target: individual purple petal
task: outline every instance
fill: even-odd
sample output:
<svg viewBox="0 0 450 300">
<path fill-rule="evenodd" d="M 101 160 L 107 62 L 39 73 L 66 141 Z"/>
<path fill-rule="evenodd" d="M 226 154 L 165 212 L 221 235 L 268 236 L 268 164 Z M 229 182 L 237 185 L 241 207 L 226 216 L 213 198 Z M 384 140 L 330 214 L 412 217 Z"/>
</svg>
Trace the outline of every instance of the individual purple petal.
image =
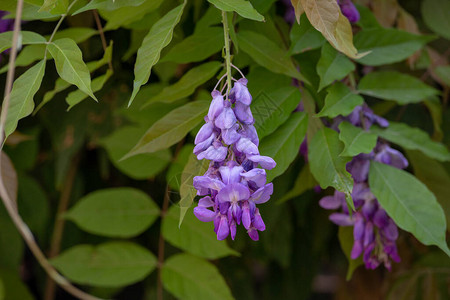
<svg viewBox="0 0 450 300">
<path fill-rule="evenodd" d="M 255 211 L 254 220 L 253 219 L 253 224 L 256 229 L 260 231 L 264 231 L 266 228 L 262 218 L 259 212 L 259 211 L 258 207 Z"/>
<path fill-rule="evenodd" d="M 224 106 L 224 101 L 223 97 L 219 91 L 215 90 L 210 94 L 212 95 L 213 99 L 210 105 L 208 113 L 208 117 L 209 121 L 213 122 L 219 115 L 223 110 Z"/>
<path fill-rule="evenodd" d="M 398 254 L 397 249 L 395 242 L 393 242 L 387 241 L 389 242 L 385 242 L 383 251 L 390 256 L 393 261 L 397 262 L 397 263 L 401 261 L 401 259 Z"/>
<path fill-rule="evenodd" d="M 215 120 L 215 124 L 218 128 L 223 129 L 228 129 L 232 127 L 237 121 L 234 113 L 232 108 L 228 107 L 225 107 Z"/>
<path fill-rule="evenodd" d="M 229 162 L 227 166 L 223 166 L 219 168 L 219 171 L 221 175 L 222 180 L 226 185 L 231 183 L 236 182 L 236 183 L 240 181 L 241 173 L 243 171 L 243 167 L 242 166 L 238 166 L 233 162 Z"/>
<path fill-rule="evenodd" d="M 255 227 L 251 227 L 247 232 L 250 237 L 253 241 L 258 241 L 259 239 L 259 235 L 257 229 Z"/>
<path fill-rule="evenodd" d="M 204 207 L 202 207 L 198 206 L 194 208 L 194 214 L 200 221 L 205 222 L 209 222 L 213 221 L 216 216 L 216 213 Z"/>
<path fill-rule="evenodd" d="M 243 226 L 247 229 L 249 229 L 251 225 L 251 221 L 252 217 L 251 214 L 251 210 L 248 201 L 244 201 L 242 205 L 242 222 Z"/>
<path fill-rule="evenodd" d="M 210 196 L 206 196 L 208 197 L 204 197 L 199 200 L 198 205 L 199 207 L 203 207 L 206 208 L 214 206 L 214 202 L 212 200 Z"/>
<path fill-rule="evenodd" d="M 234 99 L 238 102 L 240 102 L 248 106 L 251 104 L 252 98 L 252 97 L 247 87 L 248 80 L 244 78 L 242 78 L 235 82 L 235 83 L 231 92 L 233 99 Z"/>
<path fill-rule="evenodd" d="M 199 189 L 204 188 L 217 190 L 218 191 L 222 189 L 225 185 L 222 181 L 206 176 L 195 176 L 193 179 L 193 184 L 194 188 Z"/>
<path fill-rule="evenodd" d="M 381 146 L 381 151 L 376 154 L 375 156 L 375 160 L 385 164 L 388 164 L 400 169 L 404 169 L 408 166 L 408 162 L 401 152 L 392 148 L 385 144 Z"/>
<path fill-rule="evenodd" d="M 239 224 L 241 223 L 242 215 L 242 210 L 239 204 L 237 203 L 231 203 L 231 204 L 228 210 L 227 215 L 229 221 L 230 223 L 233 219 L 234 220 Z"/>
<path fill-rule="evenodd" d="M 355 213 L 355 221 L 354 228 L 353 232 L 354 240 L 362 240 L 364 237 L 365 227 L 365 223 L 364 219 L 360 214 L 356 213 Z"/>
<path fill-rule="evenodd" d="M 273 184 L 271 183 L 269 183 L 260 188 L 251 195 L 250 200 L 257 204 L 261 204 L 267 202 L 270 198 L 273 192 Z"/>
<path fill-rule="evenodd" d="M 227 147 L 221 146 L 217 148 L 213 145 L 209 147 L 209 148 L 202 152 L 197 155 L 198 160 L 200 160 L 205 159 L 220 162 L 224 161 L 227 155 L 228 151 Z"/>
<path fill-rule="evenodd" d="M 240 152 L 244 153 L 248 155 L 258 155 L 259 153 L 258 147 L 252 142 L 251 141 L 250 139 L 242 137 L 236 144 L 236 149 Z"/>
<path fill-rule="evenodd" d="M 351 252 L 351 259 L 355 259 L 359 257 L 363 251 L 364 247 L 363 249 L 362 241 L 360 240 L 355 240 Z"/>
<path fill-rule="evenodd" d="M 389 240 L 394 241 L 398 238 L 398 229 L 396 225 L 392 219 L 389 219 L 389 220 L 386 226 L 381 228 L 385 237 Z"/>
<path fill-rule="evenodd" d="M 226 186 L 220 190 L 216 198 L 219 202 L 228 202 L 235 203 L 239 201 L 246 200 L 250 197 L 250 192 L 247 187 L 240 183 L 231 183 Z"/>
<path fill-rule="evenodd" d="M 249 139 L 257 146 L 259 145 L 259 140 L 257 132 L 255 127 L 252 125 L 243 124 L 242 127 L 242 129 L 240 133 L 243 136 Z"/>
<path fill-rule="evenodd" d="M 236 227 L 236 222 L 233 220 L 230 224 L 230 233 L 232 240 L 234 240 L 236 235 L 237 228 Z"/>
<path fill-rule="evenodd" d="M 223 141 L 228 145 L 231 145 L 235 143 L 239 140 L 241 136 L 237 131 L 239 128 L 239 126 L 236 122 L 231 128 L 227 129 L 222 129 L 221 132 Z"/>
<path fill-rule="evenodd" d="M 209 138 L 210 138 L 211 134 L 213 133 L 214 125 L 212 122 L 207 122 L 202 126 L 197 134 L 194 142 L 196 145 L 204 141 Z"/>
<path fill-rule="evenodd" d="M 363 215 L 366 219 L 371 220 L 373 217 L 378 207 L 378 206 L 375 200 L 367 200 L 369 201 L 365 201 L 364 205 L 363 205 L 361 210 Z"/>
<path fill-rule="evenodd" d="M 217 238 L 218 240 L 222 240 L 226 239 L 229 234 L 230 231 L 227 216 L 225 215 L 221 215 L 220 218 L 217 231 Z"/>
<path fill-rule="evenodd" d="M 363 242 L 364 247 L 366 247 L 371 243 L 373 242 L 375 238 L 373 225 L 372 222 L 366 222 L 364 232 L 364 244 Z"/>
<path fill-rule="evenodd" d="M 266 171 L 263 169 L 258 168 L 254 168 L 247 172 L 241 172 L 240 175 L 241 176 L 247 181 L 251 181 L 255 183 L 258 188 L 262 186 L 266 183 Z"/>
<path fill-rule="evenodd" d="M 375 115 L 374 116 L 374 120 L 380 127 L 384 127 L 384 128 L 389 126 L 389 122 L 385 119 L 379 116 Z"/>
<path fill-rule="evenodd" d="M 211 133 L 209 137 L 206 139 L 202 141 L 197 144 L 196 145 L 193 150 L 193 153 L 197 155 L 202 152 L 209 148 L 212 144 L 214 140 L 216 137 L 214 133 Z"/>
<path fill-rule="evenodd" d="M 342 213 L 332 213 L 329 217 L 330 221 L 331 221 L 337 225 L 342 226 L 350 226 L 354 224 L 354 222 L 350 217 L 349 215 Z"/>
<path fill-rule="evenodd" d="M 373 218 L 373 221 L 376 226 L 380 228 L 383 228 L 388 225 L 389 219 L 389 218 L 385 210 L 381 208 L 379 209 L 378 209 Z"/>
<path fill-rule="evenodd" d="M 347 171 L 352 175 L 353 179 L 357 182 L 363 182 L 367 180 L 370 167 L 370 156 L 365 154 L 360 154 L 352 159 L 346 166 Z"/>
<path fill-rule="evenodd" d="M 254 120 L 250 107 L 240 102 L 236 102 L 234 109 L 234 112 L 236 117 L 241 123 L 245 124 L 250 125 L 254 123 Z"/>
<path fill-rule="evenodd" d="M 340 208 L 342 205 L 342 203 L 339 198 L 338 198 L 333 195 L 334 196 L 326 196 L 322 198 L 319 202 L 319 204 L 322 208 L 332 210 Z"/>
<path fill-rule="evenodd" d="M 246 157 L 252 161 L 259 164 L 262 168 L 269 170 L 274 168 L 276 166 L 276 162 L 271 158 L 267 156 L 255 155 L 250 155 Z"/>
</svg>

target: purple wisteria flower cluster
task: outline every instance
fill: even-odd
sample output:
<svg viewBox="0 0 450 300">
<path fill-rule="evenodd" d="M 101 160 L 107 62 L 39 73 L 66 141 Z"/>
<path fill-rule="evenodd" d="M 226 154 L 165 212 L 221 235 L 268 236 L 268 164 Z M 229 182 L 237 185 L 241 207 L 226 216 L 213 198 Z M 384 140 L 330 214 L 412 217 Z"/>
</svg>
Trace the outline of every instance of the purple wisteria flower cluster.
<svg viewBox="0 0 450 300">
<path fill-rule="evenodd" d="M 211 161 L 208 169 L 204 175 L 194 177 L 193 183 L 198 195 L 204 197 L 199 200 L 198 206 L 194 208 L 194 213 L 199 220 L 206 222 L 214 221 L 214 229 L 218 240 L 224 240 L 229 234 L 234 241 L 236 234 L 236 227 L 242 223 L 250 237 L 255 241 L 259 239 L 258 231 L 265 231 L 265 226 L 256 204 L 266 203 L 273 192 L 273 183 L 266 183 L 266 171 L 275 167 L 276 163 L 272 158 L 260 155 L 258 148 L 259 140 L 254 124 L 254 120 L 250 107 L 252 97 L 247 88 L 247 79 L 243 78 L 236 81 L 229 94 L 224 96 L 218 90 L 214 90 L 211 94 L 213 98 L 204 124 L 196 135 L 194 152 L 199 160 L 206 159 Z"/>
<path fill-rule="evenodd" d="M 398 235 L 398 229 L 394 221 L 390 218 L 372 193 L 368 183 L 368 177 L 371 160 L 390 165 L 402 169 L 408 167 L 408 162 L 401 152 L 391 148 L 386 142 L 378 141 L 376 147 L 368 155 L 363 153 L 356 156 L 346 166 L 348 172 L 352 175 L 354 182 L 352 196 L 356 210 L 350 216 L 345 199 L 345 194 L 336 190 L 333 196 L 323 197 L 319 203 L 324 209 L 341 209 L 341 212 L 332 213 L 329 217 L 331 221 L 340 226 L 353 226 L 354 243 L 351 253 L 351 258 L 356 259 L 362 254 L 366 268 L 375 270 L 382 262 L 387 269 L 391 271 L 391 260 L 399 263 L 400 259 L 397 251 L 396 242 Z M 336 128 L 339 123 L 345 120 L 356 126 L 362 127 L 367 130 L 375 123 L 382 127 L 388 127 L 388 121 L 374 114 L 375 113 L 366 104 L 357 107 L 348 117 L 337 117 L 332 127 Z"/>
<path fill-rule="evenodd" d="M 0 33 L 6 32 L 8 31 L 12 31 L 14 26 L 14 19 L 3 19 L 5 16 L 9 14 L 8 12 L 0 10 Z M 9 49 L 6 50 L 0 53 L 0 63 L 2 60 L 1 54 L 3 53 L 5 54 L 9 52 Z"/>
</svg>

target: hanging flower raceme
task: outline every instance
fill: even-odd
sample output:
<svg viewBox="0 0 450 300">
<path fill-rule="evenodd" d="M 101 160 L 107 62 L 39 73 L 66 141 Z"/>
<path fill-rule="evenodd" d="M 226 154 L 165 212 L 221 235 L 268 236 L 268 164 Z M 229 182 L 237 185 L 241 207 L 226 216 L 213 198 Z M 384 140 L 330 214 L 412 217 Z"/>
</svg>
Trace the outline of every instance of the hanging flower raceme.
<svg viewBox="0 0 450 300">
<path fill-rule="evenodd" d="M 199 160 L 206 159 L 211 161 L 209 168 L 204 175 L 194 177 L 194 186 L 197 190 L 197 195 L 204 197 L 199 200 L 198 206 L 194 208 L 194 213 L 199 220 L 206 222 L 214 221 L 214 230 L 219 240 L 224 240 L 229 234 L 234 241 L 236 234 L 236 227 L 242 223 L 249 235 L 254 241 L 259 239 L 258 231 L 265 231 L 265 225 L 256 205 L 267 202 L 273 192 L 273 184 L 266 182 L 266 169 L 273 169 L 277 165 L 272 158 L 260 155 L 258 148 L 259 141 L 250 107 L 252 99 L 247 87 L 247 79 L 243 78 L 236 81 L 229 94 L 224 97 L 217 89 L 212 92 L 212 101 L 204 124 L 196 135 L 194 152 Z"/>
<path fill-rule="evenodd" d="M 352 193 L 352 197 L 356 211 L 350 216 L 345 199 L 345 194 L 336 190 L 333 196 L 323 197 L 319 203 L 324 209 L 338 209 L 342 211 L 333 213 L 329 217 L 331 221 L 340 226 L 353 226 L 354 242 L 350 258 L 355 259 L 362 255 L 366 268 L 375 270 L 382 262 L 387 269 L 391 271 L 391 261 L 399 262 L 400 258 L 397 252 L 396 241 L 398 237 L 398 228 L 392 219 L 386 213 L 370 190 L 368 179 L 371 160 L 390 165 L 397 168 L 403 169 L 408 166 L 408 162 L 401 152 L 391 148 L 386 142 L 379 141 L 371 153 L 367 154 L 362 153 L 354 157 L 346 166 L 347 170 L 352 176 L 355 182 Z M 374 114 L 365 103 L 363 106 L 358 106 L 347 118 L 337 117 L 332 127 L 336 127 L 342 120 L 346 120 L 357 126 L 368 129 L 375 123 L 382 127 L 388 127 L 388 121 Z"/>
</svg>

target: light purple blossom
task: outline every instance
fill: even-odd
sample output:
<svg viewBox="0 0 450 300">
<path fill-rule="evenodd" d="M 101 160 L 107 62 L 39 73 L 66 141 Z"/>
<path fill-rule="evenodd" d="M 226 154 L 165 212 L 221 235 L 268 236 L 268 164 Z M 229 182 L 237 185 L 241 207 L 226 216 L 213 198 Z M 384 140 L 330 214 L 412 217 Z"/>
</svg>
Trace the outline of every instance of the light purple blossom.
<svg viewBox="0 0 450 300">
<path fill-rule="evenodd" d="M 268 201 L 273 192 L 273 183 L 266 183 L 266 169 L 273 169 L 277 165 L 271 157 L 261 156 L 258 147 L 259 141 L 250 107 L 252 97 L 247 88 L 247 81 L 244 77 L 236 81 L 228 96 L 224 97 L 217 89 L 211 93 L 213 99 L 203 125 L 196 136 L 194 152 L 199 160 L 204 159 L 211 160 L 209 168 L 204 175 L 194 177 L 193 184 L 199 196 L 206 196 L 199 200 L 198 206 L 194 208 L 194 213 L 200 221 L 209 222 L 214 221 L 214 230 L 219 240 L 223 240 L 229 236 L 234 240 L 238 225 L 242 224 L 252 240 L 259 240 L 259 231 L 265 231 L 265 225 L 256 205 L 264 203 Z"/>
</svg>

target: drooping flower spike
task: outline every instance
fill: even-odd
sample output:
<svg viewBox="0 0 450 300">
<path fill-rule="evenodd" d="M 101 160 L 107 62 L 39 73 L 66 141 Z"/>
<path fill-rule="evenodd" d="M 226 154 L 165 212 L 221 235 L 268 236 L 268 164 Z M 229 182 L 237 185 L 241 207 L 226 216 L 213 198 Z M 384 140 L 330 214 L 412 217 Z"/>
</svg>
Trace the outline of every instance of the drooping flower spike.
<svg viewBox="0 0 450 300">
<path fill-rule="evenodd" d="M 371 153 L 367 154 L 362 153 L 356 156 L 347 164 L 346 169 L 352 176 L 355 183 L 353 188 L 352 195 L 356 211 L 350 216 L 345 200 L 345 194 L 337 191 L 331 196 L 323 197 L 318 203 L 325 209 L 338 209 L 342 211 L 333 213 L 328 218 L 334 223 L 340 226 L 353 226 L 354 242 L 350 258 L 355 259 L 362 255 L 366 268 L 375 270 L 382 262 L 387 269 L 391 271 L 391 261 L 399 262 L 400 258 L 397 251 L 396 240 L 398 236 L 398 229 L 395 223 L 386 213 L 370 190 L 368 179 L 370 161 L 374 160 L 401 169 L 408 167 L 408 162 L 402 153 L 390 147 L 387 143 L 379 141 Z M 337 117 L 331 127 L 336 129 L 343 120 L 348 121 L 354 125 L 368 129 L 375 123 L 382 127 L 390 126 L 388 121 L 374 114 L 375 113 L 365 104 L 356 108 L 348 117 Z"/>
<path fill-rule="evenodd" d="M 224 95 L 215 88 L 211 94 L 212 100 L 208 113 L 205 117 L 205 123 L 196 135 L 194 152 L 199 160 L 206 159 L 211 161 L 208 169 L 204 175 L 194 177 L 194 186 L 197 190 L 197 195 L 204 197 L 199 200 L 198 206 L 194 208 L 194 213 L 200 221 L 209 222 L 214 221 L 214 230 L 219 240 L 223 240 L 229 236 L 234 240 L 238 225 L 243 225 L 252 240 L 259 240 L 258 231 L 265 231 L 265 225 L 256 205 L 264 203 L 268 201 L 273 192 L 273 184 L 266 182 L 266 169 L 273 169 L 277 165 L 272 158 L 260 155 L 258 148 L 259 140 L 254 124 L 254 119 L 250 107 L 252 97 L 247 87 L 247 79 L 243 77 L 235 82 L 228 95 Z"/>
</svg>

